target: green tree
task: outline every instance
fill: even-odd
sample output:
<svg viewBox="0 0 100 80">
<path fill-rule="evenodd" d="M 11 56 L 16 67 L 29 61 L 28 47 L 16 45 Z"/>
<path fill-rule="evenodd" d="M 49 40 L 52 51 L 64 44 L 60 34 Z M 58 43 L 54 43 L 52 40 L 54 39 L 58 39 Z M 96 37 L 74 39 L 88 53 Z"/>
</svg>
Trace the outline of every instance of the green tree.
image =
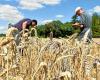
<svg viewBox="0 0 100 80">
<path fill-rule="evenodd" d="M 93 26 L 100 24 L 100 16 L 95 12 L 94 14 L 93 12 L 92 21 Z"/>
<path fill-rule="evenodd" d="M 55 21 L 45 24 L 45 33 L 46 37 L 50 35 L 48 34 L 52 31 L 53 32 L 53 36 L 56 37 L 62 36 L 61 35 L 60 26 L 64 24 L 60 21 L 58 20 L 56 21 Z"/>
<path fill-rule="evenodd" d="M 93 12 L 92 19 L 92 25 L 93 37 L 100 37 L 100 15 L 97 15 L 99 14 L 95 12 L 94 14 Z"/>
<path fill-rule="evenodd" d="M 72 23 L 79 22 L 78 17 L 77 15 L 73 15 L 72 18 L 72 22 L 71 20 Z"/>
<path fill-rule="evenodd" d="M 2 33 L 1 35 L 0 33 L 0 37 L 5 37 L 6 35 Z"/>
</svg>

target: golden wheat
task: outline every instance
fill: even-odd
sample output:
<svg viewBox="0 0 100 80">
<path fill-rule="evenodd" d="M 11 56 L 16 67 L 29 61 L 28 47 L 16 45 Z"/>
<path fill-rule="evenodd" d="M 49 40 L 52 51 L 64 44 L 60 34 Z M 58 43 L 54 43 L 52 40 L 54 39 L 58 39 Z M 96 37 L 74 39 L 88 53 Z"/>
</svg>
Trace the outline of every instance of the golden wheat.
<svg viewBox="0 0 100 80">
<path fill-rule="evenodd" d="M 51 39 L 47 38 L 48 39 L 39 38 L 37 37 L 37 33 L 35 30 L 35 33 L 36 37 L 28 37 L 27 34 L 23 38 L 22 36 L 22 40 L 19 46 L 16 46 L 14 40 L 11 36 L 6 38 L 6 39 L 10 39 L 8 40 L 3 39 L 2 42 L 4 42 L 4 46 L 3 44 L 0 51 L 0 80 L 40 80 L 94 80 L 92 79 L 99 80 L 100 78 L 100 56 L 100 45 L 98 45 L 93 42 L 89 43 L 91 44 L 86 44 L 81 42 L 77 42 L 76 37 L 77 34 L 72 35 L 72 36 L 67 39 L 63 38 L 60 39 L 50 38 Z M 25 40 L 25 37 L 27 37 L 28 40 Z"/>
</svg>

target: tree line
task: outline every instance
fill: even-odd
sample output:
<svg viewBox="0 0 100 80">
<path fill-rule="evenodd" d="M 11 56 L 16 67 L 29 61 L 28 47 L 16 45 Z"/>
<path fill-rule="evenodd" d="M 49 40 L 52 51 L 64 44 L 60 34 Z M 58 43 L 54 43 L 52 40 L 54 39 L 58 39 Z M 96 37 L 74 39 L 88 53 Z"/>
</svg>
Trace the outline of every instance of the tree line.
<svg viewBox="0 0 100 80">
<path fill-rule="evenodd" d="M 56 38 L 61 37 L 66 37 L 66 35 L 69 36 L 77 32 L 78 33 L 80 33 L 80 29 L 76 29 L 72 27 L 72 24 L 76 22 L 80 22 L 79 21 L 76 15 L 73 15 L 72 18 L 73 19 L 69 22 L 63 23 L 60 21 L 59 20 L 53 21 L 49 23 L 43 24 L 45 25 L 40 25 L 37 27 L 38 35 L 38 36 L 43 37 L 48 37 L 50 34 L 50 32 L 53 32 L 53 37 L 58 37 Z M 100 15 L 96 13 L 93 13 L 92 18 L 92 27 L 93 37 L 100 37 Z"/>
<path fill-rule="evenodd" d="M 37 28 L 37 32 L 39 37 L 49 37 L 50 36 L 50 32 L 54 33 L 53 34 L 53 37 L 57 37 L 56 38 L 69 36 L 77 32 L 78 33 L 80 33 L 80 29 L 76 29 L 72 27 L 72 24 L 76 22 L 80 22 L 79 21 L 76 15 L 73 15 L 72 18 L 73 19 L 69 22 L 63 23 L 59 20 L 54 21 L 47 23 L 43 25 L 38 25 Z M 96 13 L 95 12 L 92 16 L 92 27 L 93 37 L 100 37 L 100 15 Z M 0 34 L 0 36 L 5 36 L 5 34 Z M 34 35 L 33 33 L 35 32 L 31 33 Z"/>
</svg>

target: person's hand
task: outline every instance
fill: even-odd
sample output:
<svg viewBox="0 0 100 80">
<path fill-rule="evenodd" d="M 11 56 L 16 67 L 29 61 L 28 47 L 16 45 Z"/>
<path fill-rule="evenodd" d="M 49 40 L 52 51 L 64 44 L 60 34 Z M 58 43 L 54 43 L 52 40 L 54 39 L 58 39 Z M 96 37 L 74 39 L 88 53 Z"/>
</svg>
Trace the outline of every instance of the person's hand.
<svg viewBox="0 0 100 80">
<path fill-rule="evenodd" d="M 72 24 L 72 26 L 79 27 L 80 25 L 80 23 L 76 23 Z"/>
<path fill-rule="evenodd" d="M 28 33 L 25 33 L 21 36 L 25 37 L 28 37 Z"/>
</svg>

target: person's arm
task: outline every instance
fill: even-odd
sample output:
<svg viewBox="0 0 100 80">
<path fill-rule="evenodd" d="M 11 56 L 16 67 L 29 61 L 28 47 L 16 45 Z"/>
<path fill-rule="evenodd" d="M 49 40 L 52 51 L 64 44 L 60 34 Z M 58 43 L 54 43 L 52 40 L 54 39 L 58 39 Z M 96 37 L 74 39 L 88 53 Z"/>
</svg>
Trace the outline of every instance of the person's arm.
<svg viewBox="0 0 100 80">
<path fill-rule="evenodd" d="M 74 27 L 80 27 L 80 28 L 84 27 L 84 25 L 76 22 L 76 23 L 71 25 Z"/>
<path fill-rule="evenodd" d="M 27 25 L 27 21 L 23 22 L 22 27 L 23 33 L 24 35 L 25 31 Z"/>
<path fill-rule="evenodd" d="M 77 23 L 72 24 L 73 27 L 80 27 L 80 23 L 79 23 L 75 22 Z"/>
</svg>

